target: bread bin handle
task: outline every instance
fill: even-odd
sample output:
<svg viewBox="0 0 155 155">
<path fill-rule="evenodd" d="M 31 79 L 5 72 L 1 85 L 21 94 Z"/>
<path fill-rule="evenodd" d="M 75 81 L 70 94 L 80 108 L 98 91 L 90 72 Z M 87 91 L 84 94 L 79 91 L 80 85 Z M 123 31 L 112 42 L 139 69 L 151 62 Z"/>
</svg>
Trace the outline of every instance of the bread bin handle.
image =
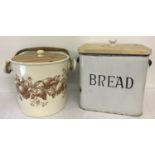
<svg viewBox="0 0 155 155">
<path fill-rule="evenodd" d="M 150 58 L 148 61 L 149 66 L 153 65 L 152 64 L 152 60 Z"/>
</svg>

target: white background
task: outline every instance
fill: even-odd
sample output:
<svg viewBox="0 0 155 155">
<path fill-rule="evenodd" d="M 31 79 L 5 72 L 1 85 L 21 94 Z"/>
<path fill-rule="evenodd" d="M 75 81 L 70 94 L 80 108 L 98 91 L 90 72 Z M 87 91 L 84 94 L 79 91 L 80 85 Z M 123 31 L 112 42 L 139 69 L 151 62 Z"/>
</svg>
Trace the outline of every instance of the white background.
<svg viewBox="0 0 155 155">
<path fill-rule="evenodd" d="M 155 36 L 155 19 L 154 21 L 155 7 L 154 0 L 88 0 L 39 0 L 12 0 L 0 0 L 0 32 L 1 36 L 7 35 L 8 36 L 13 35 L 17 36 L 21 35 L 42 36 L 46 35 L 51 36 L 63 35 L 70 36 L 93 36 L 97 35 L 104 36 Z M 155 135 L 155 120 L 122 120 L 63 120 L 29 120 L 22 120 L 0 120 L 0 154 L 6 155 L 10 155 L 14 154 L 19 155 L 35 154 L 40 155 L 44 154 L 49 155 L 53 154 L 56 155 L 77 155 L 81 154 L 98 155 L 125 155 L 138 154 L 145 155 L 155 155 L 154 143 Z M 10 49 L 7 52 L 6 59 L 10 58 Z M 152 101 L 154 100 L 154 96 L 152 93 Z M 0 57 L 4 54 L 0 53 Z M 152 70 L 149 74 L 153 74 Z"/>
</svg>

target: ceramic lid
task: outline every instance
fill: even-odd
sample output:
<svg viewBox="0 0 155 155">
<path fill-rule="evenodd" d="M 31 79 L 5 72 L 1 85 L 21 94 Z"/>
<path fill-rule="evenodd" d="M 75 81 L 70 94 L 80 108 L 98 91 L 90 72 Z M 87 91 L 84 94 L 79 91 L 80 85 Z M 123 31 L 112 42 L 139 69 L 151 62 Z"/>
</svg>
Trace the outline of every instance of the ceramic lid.
<svg viewBox="0 0 155 155">
<path fill-rule="evenodd" d="M 65 53 L 63 53 L 65 52 L 60 50 L 58 51 L 53 51 L 55 50 L 49 51 L 51 50 L 46 51 L 42 49 L 40 50 L 35 50 L 37 51 L 31 50 L 27 50 L 27 51 L 25 50 L 21 52 L 23 53 L 19 54 L 16 54 L 11 60 L 15 62 L 26 63 L 37 63 L 50 62 L 54 62 L 64 60 L 70 57 Z"/>
<path fill-rule="evenodd" d="M 123 55 L 141 55 L 146 56 L 151 54 L 151 49 L 143 45 L 137 44 L 117 44 L 113 41 L 110 41 L 110 44 L 86 44 L 80 47 L 79 49 L 79 53 L 82 54 L 106 54 Z"/>
</svg>

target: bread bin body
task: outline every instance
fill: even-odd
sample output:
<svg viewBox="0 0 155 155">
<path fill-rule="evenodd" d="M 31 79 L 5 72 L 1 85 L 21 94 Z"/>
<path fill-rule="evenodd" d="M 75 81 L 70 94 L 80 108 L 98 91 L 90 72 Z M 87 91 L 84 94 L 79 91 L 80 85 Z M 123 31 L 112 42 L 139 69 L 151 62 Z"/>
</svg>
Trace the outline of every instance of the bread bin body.
<svg viewBox="0 0 155 155">
<path fill-rule="evenodd" d="M 86 46 L 89 48 L 82 47 L 80 54 L 80 106 L 82 109 L 94 111 L 105 112 L 117 114 L 129 115 L 134 116 L 138 116 L 142 114 L 143 110 L 143 101 L 145 86 L 147 71 L 149 64 L 149 55 L 145 55 L 137 53 L 132 50 L 130 51 L 114 51 L 116 46 L 106 45 L 105 48 L 110 51 L 97 51 L 105 47 L 99 47 L 103 45 L 97 45 L 98 48 L 92 50 L 92 46 Z M 121 49 L 117 45 L 116 49 L 119 50 Z M 122 48 L 124 48 L 124 44 L 120 46 Z M 88 49 L 88 51 L 84 51 L 83 49 Z M 138 46 L 137 44 L 133 46 Z M 131 53 L 128 52 L 133 52 Z"/>
</svg>

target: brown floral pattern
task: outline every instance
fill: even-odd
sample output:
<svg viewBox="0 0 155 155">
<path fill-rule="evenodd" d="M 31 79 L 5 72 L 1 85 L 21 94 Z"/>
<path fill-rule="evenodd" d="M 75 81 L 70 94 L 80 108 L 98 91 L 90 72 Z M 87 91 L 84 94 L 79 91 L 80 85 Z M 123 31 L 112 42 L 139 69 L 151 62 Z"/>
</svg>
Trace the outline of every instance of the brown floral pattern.
<svg viewBox="0 0 155 155">
<path fill-rule="evenodd" d="M 30 76 L 25 79 L 23 78 L 21 78 L 17 75 L 15 75 L 15 80 L 18 93 L 19 91 L 19 96 L 20 100 L 26 99 L 30 99 L 31 100 L 30 104 L 33 106 L 37 106 L 39 105 L 43 106 L 43 107 L 47 105 L 48 101 L 47 100 L 47 96 L 54 98 L 62 93 L 64 95 L 65 90 L 67 86 L 66 80 L 67 82 L 66 72 L 64 68 L 63 70 L 63 74 L 61 75 L 57 75 L 53 77 L 49 77 L 42 80 L 36 81 L 34 84 L 32 81 L 32 77 L 30 77 Z"/>
</svg>

